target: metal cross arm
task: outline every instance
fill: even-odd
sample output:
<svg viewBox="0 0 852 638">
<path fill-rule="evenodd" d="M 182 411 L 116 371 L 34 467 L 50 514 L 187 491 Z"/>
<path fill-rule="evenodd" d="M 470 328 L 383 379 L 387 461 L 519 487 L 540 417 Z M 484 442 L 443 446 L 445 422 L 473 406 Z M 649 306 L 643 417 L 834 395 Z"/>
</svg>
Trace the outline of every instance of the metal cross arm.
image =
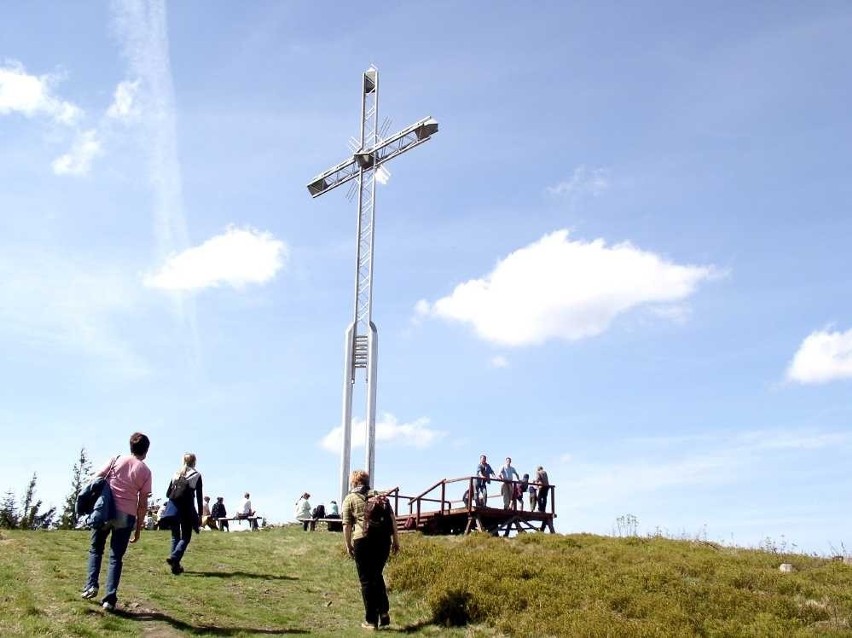
<svg viewBox="0 0 852 638">
<path fill-rule="evenodd" d="M 373 168 L 378 169 L 382 164 L 427 141 L 438 131 L 438 122 L 431 117 L 426 117 L 386 139 L 382 140 L 371 148 L 357 151 L 351 157 L 314 178 L 307 186 L 311 196 L 316 197 L 352 180 L 358 176 L 361 169 L 366 170 Z"/>
</svg>

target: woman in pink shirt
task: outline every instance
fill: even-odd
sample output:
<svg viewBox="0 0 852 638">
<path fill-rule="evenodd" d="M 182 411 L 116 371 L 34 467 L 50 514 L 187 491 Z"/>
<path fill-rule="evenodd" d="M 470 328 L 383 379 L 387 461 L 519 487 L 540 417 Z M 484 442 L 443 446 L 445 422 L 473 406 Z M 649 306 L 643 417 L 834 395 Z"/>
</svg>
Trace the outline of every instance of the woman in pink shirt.
<svg viewBox="0 0 852 638">
<path fill-rule="evenodd" d="M 149 496 L 152 486 L 152 473 L 144 462 L 150 445 L 149 437 L 137 432 L 130 436 L 130 455 L 116 457 L 95 474 L 106 478 L 111 490 L 115 506 L 115 517 L 100 527 L 92 530 L 88 564 L 88 575 L 82 598 L 93 599 L 98 595 L 100 570 L 107 537 L 110 536 L 110 549 L 106 593 L 102 600 L 103 609 L 113 612 L 117 601 L 117 593 L 123 565 L 123 560 L 128 544 L 138 541 L 147 509 Z"/>
</svg>

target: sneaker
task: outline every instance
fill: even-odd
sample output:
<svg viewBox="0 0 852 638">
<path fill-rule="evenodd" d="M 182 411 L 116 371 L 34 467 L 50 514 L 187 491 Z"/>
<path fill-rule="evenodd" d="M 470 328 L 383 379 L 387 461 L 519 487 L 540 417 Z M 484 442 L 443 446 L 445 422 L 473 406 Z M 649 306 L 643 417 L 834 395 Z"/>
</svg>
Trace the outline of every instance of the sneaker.
<svg viewBox="0 0 852 638">
<path fill-rule="evenodd" d="M 89 587 L 84 589 L 80 596 L 85 599 L 91 599 L 97 596 L 98 592 L 98 587 Z"/>
<path fill-rule="evenodd" d="M 361 623 L 361 627 L 364 629 L 369 630 L 376 630 L 377 626 L 375 624 L 365 621 Z"/>
<path fill-rule="evenodd" d="M 114 603 L 106 601 L 102 603 L 102 605 L 103 609 L 108 612 L 113 612 L 115 609 L 115 603 Z"/>
<path fill-rule="evenodd" d="M 380 627 L 384 627 L 389 626 L 391 622 L 389 614 L 382 614 L 381 616 L 380 614 L 378 626 Z"/>
</svg>

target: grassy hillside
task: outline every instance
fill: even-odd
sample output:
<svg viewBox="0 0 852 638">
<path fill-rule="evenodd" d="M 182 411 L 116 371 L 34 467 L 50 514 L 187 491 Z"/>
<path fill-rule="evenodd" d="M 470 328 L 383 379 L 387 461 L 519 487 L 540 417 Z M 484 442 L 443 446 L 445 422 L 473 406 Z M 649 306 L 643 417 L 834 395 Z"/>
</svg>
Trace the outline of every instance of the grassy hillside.
<svg viewBox="0 0 852 638">
<path fill-rule="evenodd" d="M 565 536 L 529 534 L 513 539 L 486 537 L 428 537 L 403 535 L 403 552 L 388 565 L 393 623 L 389 633 L 469 636 L 852 636 L 852 567 L 825 559 L 719 547 L 706 543 L 653 538 L 609 538 L 586 535 Z M 79 532 L 0 532 L 0 636 L 145 636 L 150 638 L 191 635 L 246 636 L 300 634 L 339 636 L 367 634 L 359 627 L 362 611 L 353 563 L 343 554 L 341 534 L 324 532 L 304 533 L 299 526 L 252 533 L 205 533 L 195 538 L 184 561 L 186 574 L 172 577 L 164 561 L 168 552 L 169 534 L 148 531 L 126 557 L 118 614 L 106 614 L 95 603 L 78 598 L 85 574 L 88 534 Z M 778 568 L 782 562 L 793 563 L 794 573 L 782 573 Z"/>
</svg>

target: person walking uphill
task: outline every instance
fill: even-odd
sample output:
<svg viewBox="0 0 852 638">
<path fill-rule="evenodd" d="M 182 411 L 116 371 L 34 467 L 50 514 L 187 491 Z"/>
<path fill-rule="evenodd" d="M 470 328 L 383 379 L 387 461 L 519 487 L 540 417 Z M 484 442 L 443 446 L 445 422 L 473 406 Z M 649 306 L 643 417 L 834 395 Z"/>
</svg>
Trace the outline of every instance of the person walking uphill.
<svg viewBox="0 0 852 638">
<path fill-rule="evenodd" d="M 171 532 L 172 536 L 170 556 L 165 561 L 170 565 L 172 574 L 178 575 L 184 571 L 181 562 L 192 537 L 193 531 L 200 532 L 200 521 L 199 512 L 203 511 L 203 486 L 201 474 L 195 469 L 196 461 L 196 455 L 192 453 L 186 453 L 183 457 L 183 464 L 170 482 L 166 495 L 176 508 L 176 512 L 171 518 Z"/>
<path fill-rule="evenodd" d="M 365 612 L 365 619 L 360 626 L 371 630 L 390 625 L 389 604 L 383 571 L 391 551 L 399 552 L 399 541 L 394 514 L 386 498 L 370 490 L 368 473 L 362 470 L 355 470 L 350 475 L 350 492 L 343 501 L 342 508 L 343 535 L 347 552 L 355 560 Z"/>
<path fill-rule="evenodd" d="M 117 593 L 122 572 L 123 558 L 129 543 L 138 542 L 148 505 L 148 499 L 152 485 L 152 473 L 144 462 L 150 446 L 150 439 L 145 435 L 136 431 L 129 439 L 130 455 L 115 457 L 95 475 L 105 478 L 112 494 L 115 507 L 114 517 L 92 531 L 88 562 L 87 580 L 81 597 L 88 599 L 96 598 L 99 588 L 99 575 L 107 537 L 111 535 L 109 561 L 105 596 L 102 600 L 103 609 L 113 611 L 117 603 Z"/>
</svg>

